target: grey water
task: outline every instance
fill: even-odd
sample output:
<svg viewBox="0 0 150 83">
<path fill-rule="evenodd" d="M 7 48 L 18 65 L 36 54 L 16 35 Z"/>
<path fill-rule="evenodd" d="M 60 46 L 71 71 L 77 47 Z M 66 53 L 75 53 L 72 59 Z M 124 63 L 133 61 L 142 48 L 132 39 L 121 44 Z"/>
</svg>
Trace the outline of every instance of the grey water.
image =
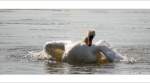
<svg viewBox="0 0 150 83">
<path fill-rule="evenodd" d="M 1 9 L 0 12 L 0 74 L 101 74 L 143 74 L 150 74 L 150 15 L 150 10 L 138 9 L 133 10 L 133 9 L 127 10 L 129 9 L 121 9 L 123 10 L 115 9 L 81 9 L 77 10 L 73 9 L 36 9 L 38 10 L 30 9 L 19 10 L 15 9 Z M 103 65 L 92 64 L 88 65 L 72 65 L 65 63 L 52 64 L 45 60 L 36 60 L 29 56 L 29 52 L 33 51 L 37 52 L 42 50 L 44 43 L 48 41 L 66 40 L 77 41 L 82 41 L 85 36 L 85 34 L 90 28 L 96 30 L 96 36 L 94 42 L 101 40 L 105 40 L 111 44 L 118 51 L 122 54 L 133 58 L 137 60 L 135 63 L 122 62 L 105 64 Z"/>
</svg>

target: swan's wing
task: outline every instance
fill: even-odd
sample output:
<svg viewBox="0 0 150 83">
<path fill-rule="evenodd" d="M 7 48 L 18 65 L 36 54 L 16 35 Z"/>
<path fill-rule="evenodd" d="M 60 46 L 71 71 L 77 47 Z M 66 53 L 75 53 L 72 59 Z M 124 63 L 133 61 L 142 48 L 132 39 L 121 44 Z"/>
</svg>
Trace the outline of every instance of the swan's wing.
<svg viewBox="0 0 150 83">
<path fill-rule="evenodd" d="M 99 46 L 100 51 L 104 53 L 108 60 L 112 62 L 115 61 L 119 61 L 124 59 L 124 56 L 123 56 L 119 53 L 116 51 L 105 46 Z"/>
<path fill-rule="evenodd" d="M 63 40 L 65 41 L 54 41 L 46 42 L 44 46 L 43 45 L 44 49 L 47 48 L 55 48 L 64 49 L 66 47 L 64 46 L 68 44 L 72 42 L 68 40 Z"/>
<path fill-rule="evenodd" d="M 119 61 L 125 59 L 125 57 L 123 56 L 115 50 L 113 49 L 112 49 L 111 45 L 107 42 L 103 40 L 99 40 L 99 41 L 95 43 L 95 44 L 101 52 L 105 53 L 104 54 L 110 62 L 117 61 Z"/>
<path fill-rule="evenodd" d="M 105 46 L 109 48 L 111 48 L 111 45 L 107 42 L 104 40 L 100 40 L 96 42 L 95 45 L 98 46 Z"/>
<path fill-rule="evenodd" d="M 44 51 L 48 54 L 51 55 L 53 55 L 54 51 L 60 51 L 60 52 L 65 50 L 65 45 L 69 44 L 70 43 L 72 42 L 68 40 L 64 40 L 62 41 L 54 41 L 46 42 L 44 46 L 43 47 Z"/>
<path fill-rule="evenodd" d="M 55 59 L 61 60 L 60 59 L 62 58 L 59 58 L 63 55 L 61 55 L 64 51 L 65 45 L 69 44 L 70 43 L 72 42 L 70 41 L 66 41 L 68 40 L 64 41 L 54 41 L 46 42 L 43 46 L 43 50 L 39 52 L 30 52 L 29 54 L 33 57 L 37 59 L 54 59 L 54 57 L 55 55 Z M 53 55 L 54 53 L 54 56 Z"/>
</svg>

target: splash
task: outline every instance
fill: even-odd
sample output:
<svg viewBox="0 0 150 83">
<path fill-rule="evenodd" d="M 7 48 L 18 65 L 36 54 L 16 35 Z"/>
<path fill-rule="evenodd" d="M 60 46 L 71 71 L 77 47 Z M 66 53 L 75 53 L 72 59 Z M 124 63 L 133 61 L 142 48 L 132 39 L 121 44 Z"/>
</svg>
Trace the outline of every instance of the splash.
<svg viewBox="0 0 150 83">
<path fill-rule="evenodd" d="M 32 58 L 40 60 L 47 60 L 53 57 L 51 57 L 51 56 L 47 54 L 47 53 L 43 50 L 39 52 L 31 51 L 27 53 L 32 57 Z"/>
</svg>

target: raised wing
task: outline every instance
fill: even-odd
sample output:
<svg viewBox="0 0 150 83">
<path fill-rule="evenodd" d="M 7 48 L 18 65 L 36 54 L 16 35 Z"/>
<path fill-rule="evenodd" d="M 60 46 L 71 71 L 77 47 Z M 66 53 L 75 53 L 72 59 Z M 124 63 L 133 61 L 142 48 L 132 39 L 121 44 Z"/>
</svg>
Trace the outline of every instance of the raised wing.
<svg viewBox="0 0 150 83">
<path fill-rule="evenodd" d="M 57 61 L 61 61 L 63 54 L 65 50 L 65 45 L 69 44 L 70 43 L 72 42 L 70 41 L 66 41 L 68 40 L 64 41 L 54 41 L 46 42 L 44 46 L 43 47 L 44 52 L 49 56 L 53 56 L 51 57 Z"/>
<path fill-rule="evenodd" d="M 95 43 L 95 44 L 99 50 L 99 51 L 103 53 L 110 62 L 119 61 L 124 60 L 126 57 L 122 55 L 112 48 L 111 45 L 107 42 L 103 40 L 101 40 Z"/>
</svg>

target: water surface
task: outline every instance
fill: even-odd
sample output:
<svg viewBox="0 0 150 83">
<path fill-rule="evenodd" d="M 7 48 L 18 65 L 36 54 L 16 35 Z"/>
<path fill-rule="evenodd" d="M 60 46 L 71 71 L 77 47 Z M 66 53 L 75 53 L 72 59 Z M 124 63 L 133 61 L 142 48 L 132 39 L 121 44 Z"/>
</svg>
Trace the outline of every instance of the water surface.
<svg viewBox="0 0 150 83">
<path fill-rule="evenodd" d="M 150 74 L 150 36 L 150 10 L 93 10 L 63 10 L 59 9 L 55 10 L 2 10 L 1 8 L 0 13 L 0 70 L 0 74 Z M 112 63 L 104 65 L 94 65 L 96 64 L 88 65 L 82 65 L 78 66 L 72 65 L 66 64 L 68 63 L 52 64 L 48 63 L 48 61 L 36 60 L 30 57 L 28 52 L 33 51 L 41 51 L 44 43 L 48 41 L 57 40 L 69 40 L 76 41 L 84 39 L 85 34 L 88 29 L 96 29 L 96 36 L 94 42 L 102 39 L 107 41 L 116 49 L 124 55 L 126 55 L 129 57 L 133 57 L 138 61 L 132 64 L 126 62 L 116 63 Z"/>
</svg>

